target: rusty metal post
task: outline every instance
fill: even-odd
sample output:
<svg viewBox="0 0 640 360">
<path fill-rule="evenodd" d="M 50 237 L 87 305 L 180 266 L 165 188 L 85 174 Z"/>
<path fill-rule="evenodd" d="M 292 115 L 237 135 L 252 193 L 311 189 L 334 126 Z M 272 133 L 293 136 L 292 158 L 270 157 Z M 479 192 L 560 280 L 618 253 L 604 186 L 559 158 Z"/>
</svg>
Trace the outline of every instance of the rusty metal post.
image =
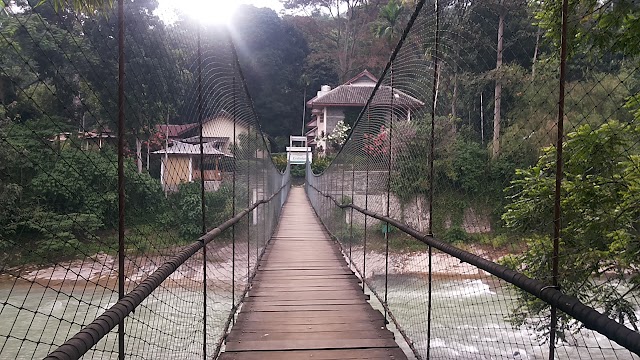
<svg viewBox="0 0 640 360">
<path fill-rule="evenodd" d="M 347 213 L 343 210 L 345 209 L 340 209 L 340 217 L 341 217 L 340 221 L 341 227 L 340 225 L 341 231 L 340 235 L 342 238 L 343 243 L 344 241 L 346 221 L 344 214 Z M 340 202 L 344 204 L 344 175 L 345 173 L 344 164 L 342 164 L 342 168 L 341 189 L 341 197 Z"/>
<path fill-rule="evenodd" d="M 393 62 L 391 62 L 390 73 L 391 90 L 390 99 L 390 117 L 388 143 L 389 141 L 388 150 L 388 164 L 387 193 L 386 216 L 389 217 L 390 213 L 390 200 L 391 184 L 392 162 L 392 134 L 393 128 L 394 84 L 394 71 Z M 387 322 L 388 308 L 388 282 L 389 260 L 389 242 L 390 226 L 388 222 L 386 222 L 386 227 L 384 236 L 385 238 L 385 288 L 384 297 L 385 319 Z"/>
<path fill-rule="evenodd" d="M 349 255 L 350 265 L 353 263 L 352 258 L 352 245 L 354 240 L 353 237 L 353 208 L 351 208 L 350 211 L 350 230 Z M 351 203 L 354 204 L 355 202 L 355 167 L 353 163 L 352 164 L 352 172 L 351 193 Z"/>
<path fill-rule="evenodd" d="M 428 234 L 433 236 L 433 210 L 435 181 L 434 170 L 435 138 L 435 121 L 437 94 L 439 63 L 439 18 L 440 12 L 438 0 L 435 0 L 435 19 L 436 23 L 435 32 L 435 46 L 433 59 L 434 63 L 433 75 L 432 96 L 431 122 L 430 127 L 430 143 L 429 166 L 429 181 L 430 185 L 429 194 L 429 211 Z M 432 261 L 433 249 L 430 244 L 428 247 L 428 293 L 427 324 L 427 353 L 426 358 L 430 359 L 431 344 L 432 316 L 432 290 L 433 286 L 432 271 Z"/>
<path fill-rule="evenodd" d="M 252 142 L 250 141 L 251 135 L 251 124 L 248 127 L 248 142 L 246 151 L 247 155 L 247 207 L 251 207 L 251 193 L 250 189 L 251 171 L 251 150 Z M 247 216 L 247 263 L 246 275 L 247 277 L 246 284 L 247 288 L 249 286 L 250 272 L 250 236 L 251 216 Z"/>
<path fill-rule="evenodd" d="M 124 53 L 125 38 L 124 0 L 118 0 L 118 24 L 119 28 L 118 41 L 118 147 L 118 237 L 119 241 L 118 252 L 118 289 L 119 301 L 125 296 L 125 200 L 125 179 L 124 170 L 125 126 L 125 51 Z M 124 360 L 125 356 L 125 322 L 124 318 L 120 322 L 118 328 L 118 352 L 120 360 Z"/>
<path fill-rule="evenodd" d="M 202 81 L 202 62 L 201 39 L 201 29 L 198 25 L 197 36 L 197 47 L 198 57 L 197 61 L 198 67 L 198 101 L 197 105 L 199 128 L 200 158 L 200 164 L 201 200 L 201 232 L 203 236 L 207 231 L 206 224 L 206 212 L 204 166 L 203 122 L 203 104 Z M 202 246 L 203 264 L 203 348 L 203 359 L 207 360 L 207 245 Z"/>
<path fill-rule="evenodd" d="M 564 127 L 565 95 L 566 73 L 567 47 L 567 29 L 568 7 L 568 0 L 563 0 L 562 8 L 561 42 L 560 65 L 559 94 L 557 128 L 556 159 L 555 189 L 554 194 L 554 225 L 553 244 L 552 267 L 552 285 L 559 289 L 559 244 L 561 236 L 561 220 L 562 212 L 561 205 L 563 170 L 563 149 Z M 557 307 L 551 306 L 550 323 L 549 358 L 551 360 L 555 359 L 555 347 L 557 324 Z"/>
<path fill-rule="evenodd" d="M 232 105 L 233 127 L 234 162 L 232 176 L 232 216 L 235 216 L 236 212 L 236 183 L 237 161 L 236 126 L 237 128 L 237 92 L 236 75 L 233 76 L 232 91 Z M 235 223 L 232 228 L 232 300 L 231 307 L 232 317 L 235 310 L 235 277 L 236 239 Z"/>
<path fill-rule="evenodd" d="M 368 225 L 368 217 L 365 213 L 364 224 L 364 230 L 363 253 L 363 273 L 362 271 L 363 282 L 362 284 L 363 292 L 365 292 L 366 282 L 366 259 L 367 247 Z M 368 210 L 369 181 L 370 163 L 370 156 L 371 155 L 367 156 L 366 169 L 365 192 L 365 209 Z M 367 107 L 367 125 L 366 129 L 370 131 L 370 109 L 371 108 Z"/>
</svg>

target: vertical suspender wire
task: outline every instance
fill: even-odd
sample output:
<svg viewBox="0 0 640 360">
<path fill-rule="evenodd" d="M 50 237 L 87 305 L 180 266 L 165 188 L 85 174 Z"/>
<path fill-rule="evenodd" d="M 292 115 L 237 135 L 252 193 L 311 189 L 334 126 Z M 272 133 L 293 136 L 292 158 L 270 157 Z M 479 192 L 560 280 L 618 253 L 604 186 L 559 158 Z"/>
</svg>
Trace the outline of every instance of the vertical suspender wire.
<svg viewBox="0 0 640 360">
<path fill-rule="evenodd" d="M 237 161 L 236 127 L 237 117 L 237 96 L 236 77 L 234 73 L 232 87 L 232 99 L 233 133 L 233 141 L 234 157 L 232 179 L 232 217 L 235 217 L 236 213 L 236 183 Z M 234 317 L 235 309 L 235 269 L 236 247 L 236 229 L 235 224 L 232 227 L 232 293 L 231 316 Z"/>
<path fill-rule="evenodd" d="M 331 226 L 332 222 L 330 221 L 331 217 L 331 212 L 332 212 L 335 205 L 331 199 L 329 198 L 325 198 L 326 201 L 328 205 L 327 208 L 326 220 L 328 225 Z M 335 177 L 334 171 L 331 171 L 329 179 L 330 179 L 329 187 L 329 191 L 331 196 L 335 196 L 335 192 L 337 183 Z M 329 231 L 335 232 L 333 230 L 333 229 Z"/>
<path fill-rule="evenodd" d="M 435 47 L 434 52 L 432 98 L 431 120 L 430 129 L 430 143 L 429 166 L 429 181 L 430 185 L 429 192 L 429 211 L 428 234 L 433 236 L 433 210 L 435 181 L 434 172 L 435 136 L 435 121 L 437 94 L 439 64 L 438 60 L 439 54 L 439 16 L 440 12 L 438 0 L 435 0 L 436 25 L 435 32 Z M 428 247 L 428 294 L 427 325 L 427 354 L 426 358 L 430 359 L 431 344 L 432 314 L 432 289 L 433 285 L 432 272 L 432 261 L 433 249 L 430 244 Z"/>
<path fill-rule="evenodd" d="M 554 231 L 553 244 L 552 267 L 552 285 L 557 288 L 559 287 L 559 244 L 561 236 L 561 218 L 562 214 L 561 203 L 563 172 L 563 148 L 564 126 L 565 96 L 566 72 L 567 48 L 567 40 L 568 0 L 563 0 L 562 5 L 561 45 L 560 64 L 559 94 L 557 128 L 555 193 L 554 206 Z M 555 359 L 555 347 L 557 323 L 557 311 L 556 307 L 552 306 L 550 316 L 549 360 Z"/>
<path fill-rule="evenodd" d="M 327 216 L 329 209 L 331 205 L 328 198 L 324 197 L 323 198 L 322 197 L 324 213 L 323 211 L 323 220 L 326 224 L 326 226 L 328 229 L 330 224 L 331 223 L 327 222 Z M 325 194 L 331 192 L 332 180 L 331 176 L 332 176 L 331 170 L 327 173 L 328 177 L 327 175 L 328 184 L 325 180 L 324 185 L 324 189 Z"/>
<path fill-rule="evenodd" d="M 119 28 L 118 43 L 118 148 L 118 242 L 118 289 L 119 301 L 125 296 L 125 233 L 125 186 L 124 163 L 125 131 L 125 55 L 124 51 L 125 37 L 124 4 L 124 0 L 118 0 L 118 24 Z M 124 319 L 119 323 L 118 330 L 118 338 L 119 360 L 125 360 L 125 321 Z"/>
<path fill-rule="evenodd" d="M 206 234 L 206 216 L 205 211 L 206 207 L 205 198 L 204 158 L 203 129 L 203 104 L 202 81 L 202 61 L 201 38 L 201 30 L 199 25 L 197 31 L 197 47 L 198 57 L 197 61 L 198 71 L 198 89 L 197 106 L 199 127 L 200 163 L 201 194 L 201 231 L 202 235 Z M 207 247 L 204 243 L 202 248 L 203 262 L 203 347 L 203 359 L 207 360 L 207 273 Z"/>
<path fill-rule="evenodd" d="M 258 128 L 254 133 L 254 140 L 252 144 L 255 144 L 255 146 L 252 150 L 252 159 L 255 159 L 254 167 L 254 171 L 259 171 L 259 167 L 257 152 L 258 150 L 257 146 L 258 142 Z M 252 223 L 256 225 L 257 230 L 259 231 L 258 213 L 258 207 L 253 211 L 251 219 Z M 259 258 L 260 252 L 259 237 L 256 233 L 255 237 L 256 241 L 256 262 L 255 267 L 257 270 L 257 263 Z M 255 196 L 254 200 L 257 201 L 258 191 L 260 188 L 258 183 L 259 179 L 256 173 L 255 186 Z"/>
<path fill-rule="evenodd" d="M 251 168 L 251 140 L 250 142 L 251 134 L 251 125 L 248 126 L 247 142 L 248 142 L 246 151 L 247 157 L 247 208 L 251 208 L 250 180 Z M 247 275 L 246 286 L 248 290 L 250 275 L 250 238 L 251 240 L 250 234 L 251 218 L 250 214 L 246 216 L 247 222 L 247 262 L 246 277 Z"/>
<path fill-rule="evenodd" d="M 365 292 L 366 282 L 366 260 L 367 248 L 368 226 L 368 217 L 365 213 L 364 224 L 364 233 L 363 256 L 363 274 L 362 272 L 363 280 L 362 286 L 363 290 L 363 294 Z M 365 209 L 368 210 L 369 181 L 370 161 L 371 154 L 367 154 L 366 165 L 366 170 L 365 193 Z M 367 107 L 367 122 L 366 131 L 370 131 L 370 107 Z"/>
<path fill-rule="evenodd" d="M 354 240 L 353 235 L 353 209 L 351 206 L 350 211 L 350 230 L 349 235 L 350 239 L 349 246 L 349 259 L 350 265 L 353 263 L 352 258 L 352 244 Z M 351 204 L 355 204 L 355 167 L 353 163 L 352 164 L 352 174 L 351 191 Z"/>
<path fill-rule="evenodd" d="M 325 197 L 324 200 L 326 205 L 325 206 L 325 221 L 327 221 L 327 226 L 330 226 L 331 224 L 328 220 L 333 205 L 330 199 Z M 329 175 L 329 182 L 327 186 L 327 191 L 333 196 L 333 173 L 331 170 L 328 175 Z"/>
<path fill-rule="evenodd" d="M 328 223 L 326 223 L 327 203 L 327 199 L 326 197 L 322 197 L 320 198 L 322 205 L 322 210 L 321 219 L 326 225 L 324 226 L 328 228 Z M 326 171 L 326 180 L 324 175 L 322 178 L 322 186 L 323 194 L 327 194 L 329 189 L 330 179 L 330 175 L 331 175 L 329 171 Z"/>
<path fill-rule="evenodd" d="M 266 249 L 266 245 L 268 240 L 267 222 L 269 209 L 270 204 L 264 204 L 262 213 L 263 231 L 263 253 Z M 268 165 L 263 159 L 262 164 L 262 199 L 267 199 L 267 171 Z M 265 145 L 265 152 L 267 149 Z"/>
<path fill-rule="evenodd" d="M 342 238 L 343 243 L 345 241 L 344 237 L 346 233 L 345 229 L 346 225 L 346 212 L 343 208 L 339 208 L 341 220 L 340 218 L 340 224 L 341 229 L 339 230 L 341 231 L 340 235 Z M 345 176 L 344 164 L 342 164 L 342 169 L 341 190 L 341 196 L 340 203 L 344 205 L 344 182 Z M 350 254 L 349 252 L 349 256 L 350 258 Z"/>
<path fill-rule="evenodd" d="M 392 143 L 393 121 L 393 115 L 394 83 L 394 71 L 393 62 L 391 62 L 390 73 L 391 84 L 390 89 L 390 106 L 389 113 L 390 115 L 388 143 L 389 143 L 388 150 L 388 166 L 387 191 L 386 216 L 390 217 L 390 201 L 392 162 Z M 390 226 L 388 222 L 386 222 L 385 235 L 385 290 L 384 297 L 385 321 L 387 321 L 388 311 L 388 282 L 389 260 L 389 240 Z"/>
</svg>

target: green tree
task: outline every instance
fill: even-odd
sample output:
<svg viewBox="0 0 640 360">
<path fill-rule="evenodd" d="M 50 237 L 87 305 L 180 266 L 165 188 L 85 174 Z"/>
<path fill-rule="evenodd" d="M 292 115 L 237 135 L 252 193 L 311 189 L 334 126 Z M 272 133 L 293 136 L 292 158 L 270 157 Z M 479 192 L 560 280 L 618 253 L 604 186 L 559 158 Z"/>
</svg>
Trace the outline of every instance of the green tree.
<svg viewBox="0 0 640 360">
<path fill-rule="evenodd" d="M 597 49 L 600 53 L 617 52 L 627 55 L 637 55 L 640 51 L 640 40 L 637 35 L 640 31 L 640 4 L 634 0 L 622 0 L 602 2 L 597 0 L 570 0 L 568 17 L 571 25 L 567 28 L 569 32 L 568 41 L 570 53 L 582 52 L 592 49 Z M 562 1 L 547 1 L 537 0 L 532 2 L 532 6 L 536 9 L 536 17 L 540 26 L 546 30 L 545 35 L 559 49 L 561 34 L 561 21 Z"/>
<path fill-rule="evenodd" d="M 178 230 L 181 236 L 187 240 L 192 240 L 196 239 L 202 235 L 201 226 L 202 219 L 201 196 L 201 186 L 199 182 L 181 184 L 179 191 L 171 195 L 170 200 L 173 205 L 167 225 Z M 233 196 L 232 187 L 224 184 L 221 188 L 214 192 L 205 192 L 205 212 L 207 216 L 205 220 L 208 228 L 212 228 L 218 226 L 231 217 L 232 212 Z M 246 206 L 246 194 L 239 193 L 236 198 L 236 206 L 242 210 Z"/>
<path fill-rule="evenodd" d="M 395 45 L 394 43 L 397 39 L 397 34 L 403 30 L 399 27 L 402 25 L 400 20 L 404 9 L 403 5 L 397 0 L 390 0 L 387 4 L 380 9 L 378 21 L 375 22 L 373 30 L 376 37 L 380 38 L 384 38 L 392 49 Z"/>
<path fill-rule="evenodd" d="M 309 11 L 312 15 L 311 24 L 315 29 L 315 34 L 324 43 L 332 58 L 336 60 L 339 80 L 344 83 L 357 70 L 363 65 L 363 51 L 371 40 L 368 32 L 369 24 L 375 20 L 379 7 L 377 2 L 362 0 L 281 0 L 285 8 L 289 9 Z"/>
<path fill-rule="evenodd" d="M 272 137 L 287 136 L 300 133 L 300 118 L 302 114 L 301 102 L 291 100 L 303 93 L 303 87 L 300 83 L 306 58 L 309 52 L 307 42 L 301 33 L 289 23 L 282 20 L 274 10 L 246 5 L 239 8 L 233 20 L 233 34 L 238 50 L 238 55 L 247 83 L 248 88 L 254 102 L 256 111 L 261 122 L 263 130 Z"/>
<path fill-rule="evenodd" d="M 565 160 L 564 179 L 562 185 L 563 233 L 562 231 L 559 277 L 562 290 L 622 323 L 628 323 L 637 330 L 636 304 L 634 299 L 640 292 L 640 206 L 640 150 L 637 145 L 640 135 L 640 125 L 610 121 L 596 128 L 584 124 L 568 135 L 564 144 Z M 546 148 L 536 165 L 516 172 L 516 176 L 508 190 L 511 201 L 502 217 L 508 229 L 527 238 L 528 250 L 521 254 L 508 257 L 505 263 L 533 278 L 548 281 L 551 275 L 552 244 L 550 232 L 552 222 L 555 175 L 555 148 Z M 517 324 L 527 323 L 541 330 L 548 325 L 545 318 L 531 315 L 549 314 L 549 305 L 522 291 L 512 316 Z M 576 324 L 566 315 L 561 315 L 559 335 L 563 339 Z"/>
</svg>

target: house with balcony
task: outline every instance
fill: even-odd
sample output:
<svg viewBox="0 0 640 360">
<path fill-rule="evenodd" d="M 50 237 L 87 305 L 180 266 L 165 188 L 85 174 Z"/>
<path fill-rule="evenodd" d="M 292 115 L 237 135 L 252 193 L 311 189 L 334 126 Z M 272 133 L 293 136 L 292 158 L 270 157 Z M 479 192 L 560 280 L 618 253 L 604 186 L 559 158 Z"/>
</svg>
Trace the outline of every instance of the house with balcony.
<svg viewBox="0 0 640 360">
<path fill-rule="evenodd" d="M 311 109 L 312 119 L 306 125 L 308 129 L 306 134 L 309 146 L 321 153 L 328 147 L 326 138 L 334 129 L 339 121 L 345 121 L 345 115 L 349 110 L 354 111 L 362 110 L 373 92 L 378 79 L 366 69 L 353 78 L 333 89 L 327 85 L 323 85 L 317 95 L 306 103 L 307 108 Z M 371 103 L 371 107 L 381 106 L 392 107 L 394 113 L 401 113 L 410 122 L 412 112 L 424 106 L 423 102 L 399 90 L 386 85 L 381 85 Z"/>
<path fill-rule="evenodd" d="M 201 171 L 204 175 L 206 191 L 215 191 L 220 187 L 226 172 L 230 171 L 234 165 L 233 145 L 239 143 L 242 136 L 248 133 L 248 125 L 237 122 L 235 126 L 235 139 L 234 135 L 234 121 L 231 115 L 223 111 L 203 121 L 202 129 L 203 159 L 201 164 L 200 133 L 199 123 L 192 123 L 177 125 L 158 125 L 155 130 L 162 134 L 165 140 L 164 148 L 153 153 L 161 156 L 161 172 L 160 177 L 162 185 L 165 191 L 177 191 L 180 184 L 200 180 Z"/>
</svg>

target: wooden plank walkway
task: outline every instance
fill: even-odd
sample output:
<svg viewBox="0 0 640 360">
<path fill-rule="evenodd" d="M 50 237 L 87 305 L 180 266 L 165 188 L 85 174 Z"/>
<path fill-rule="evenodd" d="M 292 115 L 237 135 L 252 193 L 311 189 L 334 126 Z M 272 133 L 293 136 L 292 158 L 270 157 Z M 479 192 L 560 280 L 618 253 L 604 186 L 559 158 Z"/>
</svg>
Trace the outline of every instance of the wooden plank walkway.
<svg viewBox="0 0 640 360">
<path fill-rule="evenodd" d="M 383 315 L 371 307 L 359 284 L 359 280 L 348 267 L 338 248 L 327 235 L 312 209 L 302 188 L 293 187 L 284 208 L 279 226 L 266 251 L 250 290 L 236 322 L 226 340 L 226 350 L 219 358 L 223 360 L 286 359 L 408 359 L 395 342 L 393 333 L 386 329 Z"/>
</svg>

